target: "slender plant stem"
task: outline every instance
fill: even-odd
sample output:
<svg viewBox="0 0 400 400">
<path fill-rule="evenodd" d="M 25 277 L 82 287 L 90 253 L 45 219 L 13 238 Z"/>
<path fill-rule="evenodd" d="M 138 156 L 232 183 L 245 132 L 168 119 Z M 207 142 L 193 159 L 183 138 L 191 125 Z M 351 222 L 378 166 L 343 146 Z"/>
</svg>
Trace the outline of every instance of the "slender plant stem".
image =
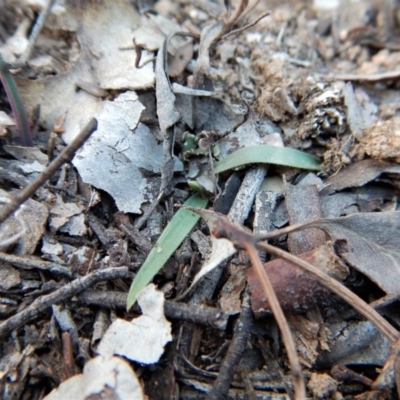
<svg viewBox="0 0 400 400">
<path fill-rule="evenodd" d="M 269 278 L 262 264 L 254 244 L 247 241 L 242 244 L 243 248 L 247 253 L 258 277 L 260 284 L 262 287 L 282 335 L 282 339 L 286 349 L 293 377 L 294 389 L 294 396 L 296 400 L 302 400 L 306 399 L 306 394 L 304 380 L 302 372 L 293 337 L 288 324 Z"/>
<path fill-rule="evenodd" d="M 304 269 L 319 281 L 323 285 L 346 301 L 350 305 L 351 305 L 362 315 L 368 320 L 372 322 L 380 332 L 388 338 L 391 343 L 396 343 L 400 336 L 399 332 L 376 311 L 359 297 L 340 283 L 309 263 L 283 250 L 273 246 L 265 242 L 261 242 L 256 245 L 259 248 L 284 259 Z"/>
<path fill-rule="evenodd" d="M 386 388 L 390 387 L 390 388 L 394 387 L 394 382 L 396 373 L 395 366 L 396 361 L 400 356 L 400 337 L 394 345 L 393 345 L 389 356 L 385 363 L 384 367 L 382 368 L 381 372 L 373 384 L 373 389 L 378 390 L 383 390 Z M 399 392 L 400 388 L 397 385 L 397 389 Z"/>
<path fill-rule="evenodd" d="M 301 229 L 306 227 L 305 226 L 311 221 L 291 225 L 284 228 L 279 229 L 259 235 L 255 235 L 255 240 L 259 242 L 259 241 L 263 241 L 272 239 Z"/>
<path fill-rule="evenodd" d="M 62 165 L 73 157 L 75 153 L 97 128 L 97 120 L 93 118 L 89 122 L 75 138 L 60 154 L 41 174 L 19 193 L 15 196 L 11 198 L 10 202 L 3 206 L 0 210 L 0 223 L 6 219 L 24 203 L 29 198 L 34 194 L 36 190 L 40 188 L 58 169 Z"/>
<path fill-rule="evenodd" d="M 224 25 L 217 37 L 214 39 L 214 43 L 215 42 L 221 39 L 234 25 L 241 16 L 245 10 L 249 2 L 249 0 L 241 0 L 236 9 L 232 14 L 229 19 Z"/>
</svg>

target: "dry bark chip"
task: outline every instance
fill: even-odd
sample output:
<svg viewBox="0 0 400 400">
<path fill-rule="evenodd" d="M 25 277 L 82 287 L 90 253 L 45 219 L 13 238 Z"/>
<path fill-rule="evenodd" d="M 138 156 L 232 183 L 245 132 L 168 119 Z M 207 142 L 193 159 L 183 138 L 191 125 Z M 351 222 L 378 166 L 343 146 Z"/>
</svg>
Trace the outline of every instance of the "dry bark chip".
<svg viewBox="0 0 400 400">
<path fill-rule="evenodd" d="M 325 373 L 317 373 L 313 372 L 311 375 L 309 380 L 307 384 L 308 389 L 312 391 L 314 398 L 319 398 L 319 399 L 327 397 L 331 395 L 336 391 L 338 386 L 338 382 L 327 374 Z"/>
<path fill-rule="evenodd" d="M 377 120 L 377 112 L 378 110 L 375 104 L 371 102 L 365 92 L 360 89 L 354 91 L 351 83 L 347 83 L 342 90 L 344 98 L 344 101 L 347 107 L 347 121 L 353 135 L 358 139 L 362 136 L 363 130 L 371 126 Z"/>
<path fill-rule="evenodd" d="M 327 327 L 331 333 L 332 338 L 329 342 L 330 351 L 324 351 L 319 354 L 315 364 L 316 368 L 329 368 L 336 364 L 373 365 L 383 365 L 385 362 L 390 352 L 391 345 L 387 338 L 379 332 L 373 324 L 369 321 L 359 321 L 348 323 L 343 321 L 335 324 L 328 324 Z"/>
<path fill-rule="evenodd" d="M 1 262 L 0 265 L 0 288 L 3 290 L 8 290 L 20 284 L 21 282 L 21 278 L 20 273 L 16 268 L 12 267 L 9 263 Z"/>
<path fill-rule="evenodd" d="M 322 216 L 321 205 L 317 187 L 316 185 L 297 185 L 295 186 L 288 183 L 286 185 L 286 205 L 291 225 L 320 218 Z M 291 253 L 295 254 L 304 253 L 322 245 L 325 241 L 325 234 L 319 230 L 305 230 L 305 231 L 290 233 L 288 240 L 288 245 Z"/>
</svg>

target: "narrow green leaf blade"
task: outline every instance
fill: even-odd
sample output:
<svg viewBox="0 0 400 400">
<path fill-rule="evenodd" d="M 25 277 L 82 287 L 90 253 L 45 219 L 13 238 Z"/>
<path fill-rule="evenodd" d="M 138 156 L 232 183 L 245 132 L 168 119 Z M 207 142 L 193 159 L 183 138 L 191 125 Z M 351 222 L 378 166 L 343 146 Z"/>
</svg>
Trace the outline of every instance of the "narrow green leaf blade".
<svg viewBox="0 0 400 400">
<path fill-rule="evenodd" d="M 200 216 L 192 211 L 182 208 L 180 208 L 168 224 L 161 235 L 134 279 L 128 293 L 127 304 L 128 310 L 135 303 L 138 293 L 149 283 L 179 246 L 192 229 L 197 222 Z M 197 194 L 187 200 L 183 205 L 201 208 L 206 208 L 208 200 Z"/>
<path fill-rule="evenodd" d="M 12 75 L 8 69 L 1 55 L 0 56 L 0 79 L 3 85 L 14 115 L 20 137 L 22 145 L 30 147 L 33 146 L 33 142 L 27 114 L 21 97 L 19 92 L 15 81 Z"/>
<path fill-rule="evenodd" d="M 255 146 L 250 146 L 238 150 L 215 164 L 214 171 L 216 174 L 243 165 L 257 163 L 265 163 L 282 165 L 297 168 L 313 170 L 320 170 L 320 161 L 316 157 L 295 149 L 278 147 L 267 145 L 259 145 Z"/>
</svg>

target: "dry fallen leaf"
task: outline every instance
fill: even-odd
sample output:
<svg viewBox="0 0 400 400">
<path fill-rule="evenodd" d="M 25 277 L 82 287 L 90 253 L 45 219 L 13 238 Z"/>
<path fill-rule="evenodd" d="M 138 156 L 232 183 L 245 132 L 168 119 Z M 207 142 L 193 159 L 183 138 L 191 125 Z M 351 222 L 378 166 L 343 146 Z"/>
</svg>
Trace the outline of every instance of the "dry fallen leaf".
<svg viewBox="0 0 400 400">
<path fill-rule="evenodd" d="M 55 205 L 51 208 L 50 213 L 50 227 L 55 231 L 60 230 L 77 236 L 85 234 L 86 230 L 84 229 L 71 229 L 75 227 L 78 228 L 76 225 L 80 220 L 81 214 L 86 207 L 82 204 L 77 203 L 79 202 L 68 203 L 64 203 L 63 199 L 59 196 L 57 196 L 57 200 Z"/>
<path fill-rule="evenodd" d="M 153 67 L 150 63 L 139 69 L 135 67 L 135 51 L 132 46 L 134 36 L 133 31 L 140 23 L 140 17 L 128 0 L 115 0 L 111 2 L 101 2 L 96 6 L 70 7 L 69 11 L 74 15 L 81 25 L 77 33 L 80 44 L 96 56 L 92 57 L 90 61 L 94 73 L 101 88 L 118 90 L 125 89 L 146 89 L 152 87 L 154 83 L 154 76 Z M 152 56 L 143 50 L 142 62 Z M 125 51 L 124 48 L 131 48 Z M 116 29 L 116 20 L 118 28 Z"/>
<path fill-rule="evenodd" d="M 68 19 L 67 26 L 71 29 L 75 28 L 80 46 L 80 52 L 79 57 L 75 64 L 66 71 L 55 76 L 49 76 L 43 79 L 31 80 L 19 78 L 17 82 L 28 114 L 32 114 L 35 107 L 40 104 L 41 108 L 41 125 L 48 129 L 52 129 L 60 116 L 65 116 L 63 138 L 67 143 L 71 142 L 80 129 L 84 122 L 91 118 L 101 105 L 101 99 L 83 90 L 76 90 L 80 82 L 104 89 L 124 90 L 129 89 L 146 89 L 153 86 L 155 78 L 153 65 L 149 63 L 142 68 L 135 68 L 136 53 L 132 45 L 134 36 L 132 31 L 140 25 L 140 18 L 138 14 L 127 0 L 118 0 L 111 2 L 102 2 L 94 6 L 84 5 L 66 7 L 66 12 L 62 15 Z M 142 62 L 151 57 L 151 53 L 142 50 Z M 114 28 L 118 20 L 118 29 Z M 54 29 L 60 29 L 58 24 Z"/>
<path fill-rule="evenodd" d="M 353 267 L 367 276 L 388 294 L 393 294 L 398 293 L 399 289 L 400 275 L 400 239 L 398 233 L 400 229 L 400 212 L 381 212 L 379 213 L 361 213 L 339 218 L 320 219 L 303 225 L 303 229 L 314 227 L 322 229 L 328 233 L 332 240 L 339 241 L 340 248 L 339 252 L 341 257 L 345 259 L 349 265 Z"/>
<path fill-rule="evenodd" d="M 301 313 L 314 307 L 332 292 L 323 286 L 314 278 L 301 268 L 284 260 L 278 258 L 264 264 L 264 267 L 273 286 L 283 310 L 295 313 Z M 331 243 L 328 243 L 316 249 L 299 255 L 299 258 L 306 261 L 320 269 L 329 275 L 341 281 L 347 276 L 347 269 L 340 261 L 334 253 Z M 254 313 L 260 315 L 271 312 L 269 305 L 253 267 L 246 271 L 248 280 L 252 294 L 252 308 Z"/>
<path fill-rule="evenodd" d="M 393 173 L 400 174 L 400 167 L 398 164 L 372 159 L 365 159 L 360 161 L 356 162 L 341 170 L 336 174 L 330 177 L 326 181 L 327 187 L 322 190 L 324 194 L 342 190 L 342 189 L 354 187 L 360 187 L 377 178 L 383 173 Z"/>
<path fill-rule="evenodd" d="M 164 298 L 163 293 L 157 290 L 153 284 L 150 284 L 140 292 L 137 299 L 138 303 L 142 310 L 143 315 L 134 319 L 130 322 L 120 319 L 116 319 L 107 330 L 98 346 L 97 350 L 99 354 L 105 357 L 109 357 L 113 355 L 119 355 L 127 358 L 132 361 L 147 364 L 152 364 L 157 362 L 163 353 L 165 344 L 172 340 L 171 331 L 171 324 L 165 319 L 164 312 Z"/>
<path fill-rule="evenodd" d="M 106 358 L 99 356 L 89 361 L 85 365 L 83 374 L 77 375 L 65 381 L 57 388 L 44 398 L 44 400 L 63 400 L 67 399 L 82 400 L 87 400 L 91 398 L 101 398 L 127 400 L 135 399 L 140 400 L 144 398 L 142 389 L 139 381 L 136 375 L 128 363 L 124 360 L 118 357 L 114 357 Z"/>
<path fill-rule="evenodd" d="M 120 211 L 140 214 L 142 202 L 152 201 L 158 193 L 159 181 L 155 175 L 161 171 L 162 153 L 162 147 L 151 133 L 148 127 L 142 124 L 137 125 L 142 111 L 144 107 L 139 101 L 136 93 L 129 91 L 120 95 L 113 101 L 105 101 L 101 111 L 95 116 L 98 120 L 98 129 L 78 152 L 73 161 L 85 183 L 89 183 L 98 188 L 106 191 L 114 198 Z M 149 171 L 150 178 L 143 175 L 143 171 Z M 112 177 L 112 179 L 104 179 L 105 176 Z"/>
<path fill-rule="evenodd" d="M 10 246 L 14 245 L 14 254 L 24 255 L 29 254 L 33 254 L 45 231 L 46 223 L 48 218 L 49 212 L 46 206 L 32 199 L 28 199 L 15 213 L 0 225 L 0 247 L 3 251 L 7 250 Z M 9 203 L 10 195 L 6 192 L 0 189 L 0 203 Z M 8 242 L 7 239 L 13 238 L 15 239 L 12 242 Z"/>
</svg>

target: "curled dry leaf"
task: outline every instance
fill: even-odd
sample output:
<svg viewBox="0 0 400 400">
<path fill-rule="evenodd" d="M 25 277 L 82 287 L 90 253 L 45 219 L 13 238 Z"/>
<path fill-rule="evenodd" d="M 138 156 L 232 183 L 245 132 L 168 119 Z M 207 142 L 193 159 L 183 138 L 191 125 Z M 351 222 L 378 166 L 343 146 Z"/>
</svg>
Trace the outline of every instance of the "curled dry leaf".
<svg viewBox="0 0 400 400">
<path fill-rule="evenodd" d="M 223 27 L 222 21 L 212 25 L 207 26 L 202 30 L 198 52 L 198 58 L 194 69 L 195 89 L 211 90 L 211 81 L 209 80 L 210 58 L 209 53 L 209 49 L 211 45 L 221 32 Z"/>
<path fill-rule="evenodd" d="M 166 62 L 165 58 L 166 54 L 166 40 L 157 55 L 156 64 L 156 88 L 157 110 L 157 115 L 159 119 L 159 125 L 162 132 L 164 133 L 179 120 L 180 114 L 176 110 L 174 106 L 175 100 L 175 96 L 172 90 L 165 70 Z"/>
<path fill-rule="evenodd" d="M 153 65 L 149 63 L 142 68 L 135 68 L 136 53 L 132 45 L 134 37 L 134 29 L 140 25 L 140 17 L 128 0 L 117 0 L 110 2 L 100 2 L 93 6 L 80 1 L 78 5 L 69 2 L 65 5 L 57 4 L 59 12 L 64 9 L 63 15 L 53 15 L 52 17 L 61 18 L 53 28 L 58 30 L 62 25 L 66 31 L 76 32 L 80 47 L 79 59 L 69 69 L 54 76 L 48 76 L 42 79 L 32 80 L 20 78 L 16 79 L 25 106 L 29 116 L 39 103 L 41 107 L 40 124 L 47 129 L 53 129 L 56 121 L 60 116 L 65 116 L 63 139 L 69 144 L 78 133 L 81 126 L 99 110 L 102 102 L 101 98 L 92 95 L 84 90 L 77 90 L 77 86 L 82 87 L 81 82 L 105 89 L 126 90 L 141 90 L 153 87 L 155 78 Z M 141 62 L 148 60 L 152 55 L 143 49 Z M 117 21 L 118 29 L 114 29 Z"/>
<path fill-rule="evenodd" d="M 78 7 L 71 6 L 70 11 L 76 18 L 80 24 L 78 32 L 78 38 L 81 45 L 97 55 L 97 57 L 91 57 L 91 64 L 101 88 L 118 90 L 125 89 L 145 89 L 153 86 L 154 76 L 152 65 L 148 64 L 142 68 L 134 68 L 135 50 L 121 50 L 132 46 L 133 29 L 140 25 L 140 16 L 127 0 L 115 0 L 111 2 L 101 2 L 95 7 L 88 6 Z M 117 20 L 119 29 L 114 28 Z M 142 58 L 149 58 L 144 53 Z"/>
<path fill-rule="evenodd" d="M 106 358 L 99 356 L 86 363 L 83 374 L 77 375 L 65 381 L 57 388 L 44 398 L 44 400 L 63 400 L 67 399 L 82 400 L 86 400 L 92 398 L 102 398 L 126 400 L 136 399 L 140 400 L 144 398 L 143 392 L 139 381 L 136 375 L 128 363 L 124 360 L 118 357 Z"/>
<path fill-rule="evenodd" d="M 265 269 L 277 295 L 279 301 L 284 311 L 298 313 L 306 311 L 312 308 L 331 293 L 328 289 L 323 286 L 314 278 L 301 268 L 285 260 L 278 259 L 263 264 Z M 332 243 L 329 242 L 324 245 L 314 250 L 298 255 L 299 258 L 304 260 L 317 267 L 330 276 L 341 281 L 347 276 L 347 269 L 336 255 L 333 248 Z M 266 313 L 270 313 L 270 308 L 261 285 L 253 268 L 246 270 L 248 280 L 252 294 L 252 308 L 255 314 L 260 316 Z"/>
<path fill-rule="evenodd" d="M 141 17 L 141 24 L 139 28 L 133 32 L 135 39 L 135 43 L 149 51 L 155 51 L 162 48 L 165 38 L 173 35 L 179 32 L 183 32 L 186 30 L 169 17 L 158 14 L 147 13 Z M 179 36 L 175 36 L 168 42 L 168 75 L 172 77 L 177 77 L 183 72 L 188 62 L 192 59 L 193 53 L 193 46 L 192 39 Z"/>
<path fill-rule="evenodd" d="M 134 319 L 130 322 L 120 319 L 116 319 L 107 330 L 99 345 L 97 350 L 99 354 L 107 358 L 113 355 L 119 355 L 140 363 L 149 364 L 156 363 L 163 353 L 165 344 L 172 340 L 171 331 L 171 324 L 165 319 L 164 312 L 164 298 L 163 293 L 157 290 L 153 284 L 150 284 L 138 294 L 138 303 L 142 310 L 143 315 Z"/>
</svg>

